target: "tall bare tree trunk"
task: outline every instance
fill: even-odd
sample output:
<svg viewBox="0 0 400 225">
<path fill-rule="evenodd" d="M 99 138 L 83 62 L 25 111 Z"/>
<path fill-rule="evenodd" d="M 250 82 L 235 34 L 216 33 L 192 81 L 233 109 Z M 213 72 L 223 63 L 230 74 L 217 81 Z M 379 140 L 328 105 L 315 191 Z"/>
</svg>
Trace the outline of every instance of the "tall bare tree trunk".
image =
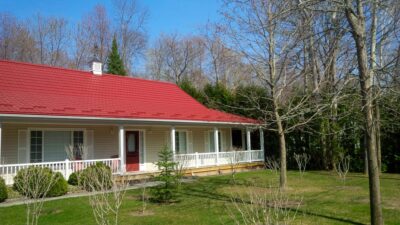
<svg viewBox="0 0 400 225">
<path fill-rule="evenodd" d="M 374 105 L 375 107 L 375 112 L 376 120 L 375 124 L 376 132 L 376 144 L 377 156 L 377 160 L 379 172 L 383 171 L 382 170 L 381 149 L 381 131 L 380 126 L 381 128 L 380 117 L 380 109 L 378 104 L 378 100 L 376 100 Z"/>
<path fill-rule="evenodd" d="M 283 191 L 286 187 L 287 179 L 287 174 L 286 151 L 286 146 L 284 130 L 282 124 L 282 120 L 281 122 L 280 116 L 277 110 L 274 110 L 277 124 L 279 141 L 280 159 L 280 187 Z"/>
<path fill-rule="evenodd" d="M 378 19 L 377 14 L 378 0 L 374 0 L 373 3 L 372 11 L 371 32 L 370 30 L 371 35 L 370 58 L 370 72 L 371 76 L 370 80 L 370 84 L 373 89 L 373 94 L 378 93 L 377 86 L 376 88 L 374 83 L 375 77 L 375 73 L 377 62 L 376 46 L 377 44 L 377 29 Z M 380 130 L 380 120 L 379 122 L 380 117 L 379 113 L 380 113 L 377 97 L 378 96 L 374 96 L 371 98 L 376 99 L 373 101 L 374 113 L 376 118 L 376 122 L 374 123 L 376 134 L 376 145 L 378 165 L 379 173 L 381 170 L 381 163 Z"/>
<path fill-rule="evenodd" d="M 286 163 L 286 145 L 284 131 L 281 118 L 279 112 L 278 94 L 275 89 L 275 84 L 277 77 L 276 77 L 275 44 L 275 36 L 274 29 L 272 24 L 270 24 L 269 28 L 269 37 L 268 35 L 269 41 L 269 56 L 268 60 L 270 81 L 271 95 L 273 99 L 273 107 L 274 115 L 278 131 L 279 142 L 280 158 L 280 188 L 284 190 L 286 187 L 287 180 L 286 169 L 287 168 Z M 268 5 L 268 14 L 272 16 L 271 5 Z"/>
<path fill-rule="evenodd" d="M 366 44 L 365 15 L 364 17 L 362 0 L 357 0 L 357 7 L 356 12 L 354 11 L 350 0 L 346 0 L 346 7 L 345 9 L 346 17 L 351 27 L 351 32 L 356 44 L 358 67 L 360 79 L 362 102 L 364 116 L 367 141 L 369 184 L 370 199 L 371 219 L 371 225 L 383 225 L 383 220 L 381 202 L 379 172 L 377 159 L 376 144 L 376 132 L 374 124 L 375 121 L 373 109 L 373 95 L 371 83 L 371 75 L 368 70 L 368 62 Z"/>
</svg>

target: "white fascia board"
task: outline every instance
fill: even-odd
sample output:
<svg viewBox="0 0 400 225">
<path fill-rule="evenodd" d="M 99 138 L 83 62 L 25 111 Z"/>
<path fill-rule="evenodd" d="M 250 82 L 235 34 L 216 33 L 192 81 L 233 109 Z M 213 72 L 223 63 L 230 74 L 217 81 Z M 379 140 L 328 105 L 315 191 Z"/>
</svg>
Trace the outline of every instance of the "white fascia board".
<svg viewBox="0 0 400 225">
<path fill-rule="evenodd" d="M 105 121 L 114 122 L 120 124 L 128 123 L 133 122 L 159 123 L 171 123 L 188 124 L 211 125 L 209 124 L 216 125 L 232 125 L 253 126 L 257 126 L 257 124 L 253 123 L 229 122 L 217 121 L 183 120 L 161 119 L 145 119 L 137 118 L 139 119 L 129 118 L 117 118 L 99 117 L 65 116 L 60 116 L 42 115 L 20 114 L 0 114 L 0 118 L 19 119 L 56 119 L 75 120 L 98 121 Z"/>
</svg>

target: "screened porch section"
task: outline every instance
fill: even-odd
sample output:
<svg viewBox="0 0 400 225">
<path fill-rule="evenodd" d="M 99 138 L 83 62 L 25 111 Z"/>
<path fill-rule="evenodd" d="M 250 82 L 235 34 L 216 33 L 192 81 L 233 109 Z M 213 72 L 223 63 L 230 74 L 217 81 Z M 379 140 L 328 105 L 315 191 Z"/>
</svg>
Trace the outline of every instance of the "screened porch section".
<svg viewBox="0 0 400 225">
<path fill-rule="evenodd" d="M 174 128 L 171 129 L 171 146 L 173 153 L 174 161 L 179 162 L 181 166 L 188 168 L 195 168 L 211 166 L 230 165 L 248 162 L 260 162 L 264 161 L 264 135 L 262 129 L 255 130 L 245 129 L 234 129 L 230 128 L 229 138 L 230 140 L 229 147 L 223 140 L 223 135 L 222 131 L 215 127 L 213 130 L 205 133 L 205 138 L 206 142 L 205 147 L 206 148 L 204 152 L 194 152 L 189 153 L 187 149 L 190 149 L 187 144 L 187 132 L 177 130 Z"/>
</svg>

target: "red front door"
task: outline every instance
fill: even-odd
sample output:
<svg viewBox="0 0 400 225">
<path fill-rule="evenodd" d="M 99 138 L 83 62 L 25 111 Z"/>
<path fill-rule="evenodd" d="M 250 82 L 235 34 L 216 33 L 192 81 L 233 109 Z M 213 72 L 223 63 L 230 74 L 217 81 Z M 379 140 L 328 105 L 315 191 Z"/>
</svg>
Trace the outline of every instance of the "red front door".
<svg viewBox="0 0 400 225">
<path fill-rule="evenodd" d="M 127 131 L 126 134 L 126 138 L 125 142 L 126 146 L 126 171 L 138 171 L 139 169 L 139 131 Z"/>
</svg>

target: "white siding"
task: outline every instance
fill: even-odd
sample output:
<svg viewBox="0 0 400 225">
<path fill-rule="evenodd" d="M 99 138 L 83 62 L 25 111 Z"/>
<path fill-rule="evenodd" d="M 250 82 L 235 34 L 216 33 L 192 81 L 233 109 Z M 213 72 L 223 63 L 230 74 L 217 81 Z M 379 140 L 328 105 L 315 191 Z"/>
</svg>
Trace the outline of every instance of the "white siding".
<svg viewBox="0 0 400 225">
<path fill-rule="evenodd" d="M 18 130 L 26 130 L 30 128 L 57 129 L 67 128 L 70 129 L 84 129 L 88 131 L 93 131 L 94 149 L 93 154 L 93 158 L 101 159 L 102 158 L 109 158 L 112 156 L 118 155 L 118 137 L 116 127 L 110 126 L 88 126 L 68 125 L 26 124 L 3 124 L 2 156 L 2 160 L 7 164 L 18 163 L 24 163 L 22 162 L 18 162 Z M 28 145 L 27 152 L 29 149 L 29 142 Z"/>
<path fill-rule="evenodd" d="M 101 159 L 105 158 L 118 157 L 118 126 L 70 125 L 52 125 L 30 124 L 3 124 L 2 157 L 6 163 L 18 163 L 18 130 L 27 130 L 30 128 L 57 129 L 65 128 L 84 129 L 86 133 L 85 143 L 93 146 L 93 151 L 89 153 L 89 158 L 96 159 Z M 146 157 L 145 168 L 147 170 L 153 170 L 157 169 L 154 163 L 158 161 L 158 152 L 165 146 L 170 147 L 170 127 L 138 126 L 132 127 L 126 126 L 125 130 L 133 129 L 144 130 L 146 135 L 144 144 Z M 178 129 L 187 130 L 189 134 L 189 144 L 192 152 L 197 152 L 201 153 L 207 151 L 206 138 L 206 133 L 214 129 L 211 127 L 175 127 Z M 222 134 L 222 143 L 223 151 L 229 151 L 230 149 L 231 133 L 229 128 L 221 128 Z M 93 143 L 90 143 L 88 136 L 92 136 Z"/>
</svg>

